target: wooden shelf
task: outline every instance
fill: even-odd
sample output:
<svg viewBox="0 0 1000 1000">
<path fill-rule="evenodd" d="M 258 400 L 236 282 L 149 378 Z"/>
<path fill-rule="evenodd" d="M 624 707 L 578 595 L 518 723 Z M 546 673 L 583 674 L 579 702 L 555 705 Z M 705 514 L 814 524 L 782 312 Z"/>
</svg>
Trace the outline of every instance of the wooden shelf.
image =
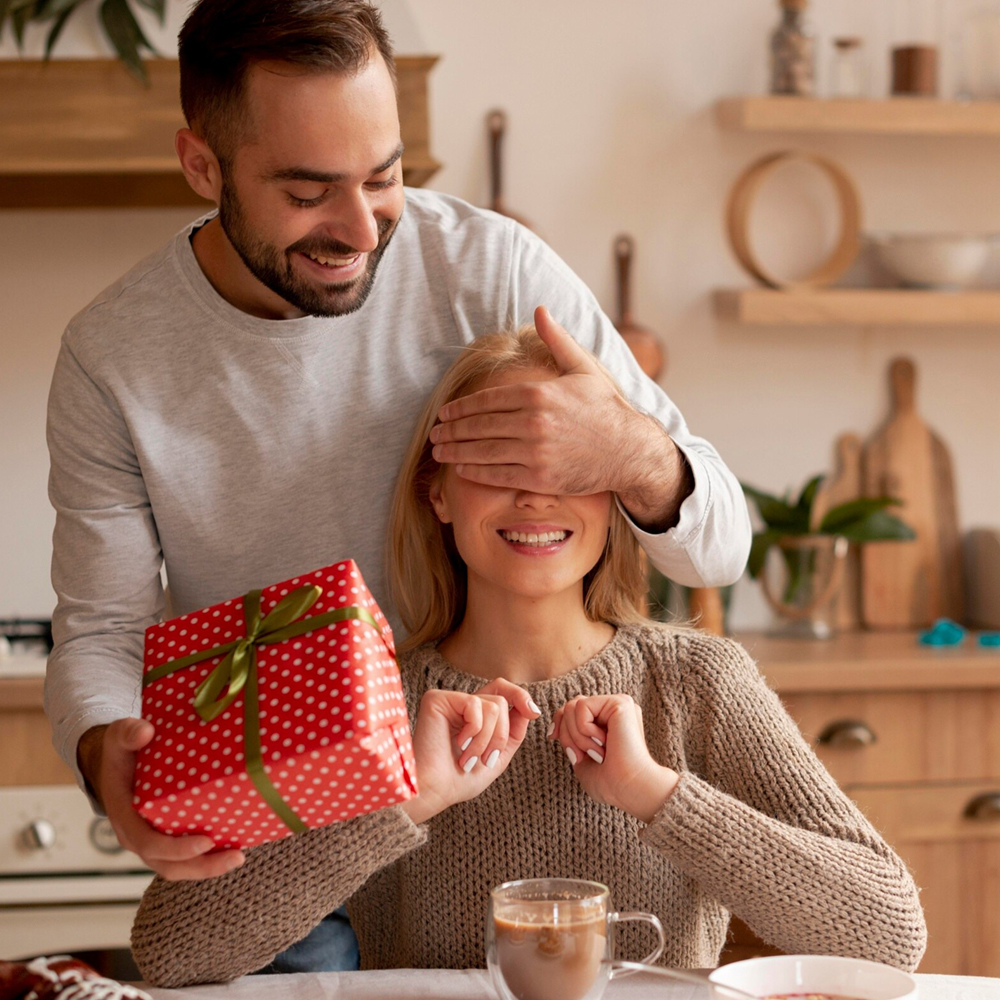
<svg viewBox="0 0 1000 1000">
<path fill-rule="evenodd" d="M 734 637 L 750 652 L 771 687 L 782 694 L 811 692 L 980 689 L 1000 686 L 1000 649 L 982 648 L 971 635 L 961 645 L 952 647 L 930 647 L 919 644 L 916 632 L 862 632 L 844 632 L 830 640 L 793 639 L 753 633 L 738 634 Z"/>
<path fill-rule="evenodd" d="M 784 291 L 760 288 L 741 290 L 718 290 L 714 294 L 716 315 L 721 319 L 746 325 L 771 326 L 1000 326 L 1000 291 L 988 290 L 956 292 L 944 292 L 898 289 L 827 289 L 808 291 Z"/>
<path fill-rule="evenodd" d="M 964 102 L 902 97 L 879 100 L 825 99 L 768 96 L 727 98 L 719 102 L 716 108 L 718 122 L 725 128 L 756 132 L 769 131 L 827 133 L 857 133 L 936 136 L 1000 136 L 1000 101 L 976 101 Z"/>
<path fill-rule="evenodd" d="M 184 123 L 178 100 L 179 76 L 176 59 L 149 59 L 150 88 L 139 87 L 117 60 L 0 60 L 0 168 L 0 208 L 162 206 L 207 204 L 189 189 L 173 150 L 173 135 Z M 403 162 L 404 182 L 417 187 L 425 183 L 441 166 L 430 153 L 427 90 L 427 76 L 437 56 L 397 57 L 397 70 L 401 132 L 406 151 Z"/>
</svg>

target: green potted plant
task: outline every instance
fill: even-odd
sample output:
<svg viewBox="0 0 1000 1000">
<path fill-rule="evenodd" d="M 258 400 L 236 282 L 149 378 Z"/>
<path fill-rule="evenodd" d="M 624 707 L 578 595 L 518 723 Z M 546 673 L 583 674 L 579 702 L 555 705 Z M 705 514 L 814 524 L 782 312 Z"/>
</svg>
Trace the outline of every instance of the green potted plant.
<svg viewBox="0 0 1000 1000">
<path fill-rule="evenodd" d="M 824 476 L 818 475 L 809 480 L 794 501 L 790 490 L 781 498 L 741 483 L 747 498 L 756 506 L 765 528 L 754 534 L 748 564 L 750 576 L 760 581 L 766 598 L 775 613 L 792 623 L 786 633 L 822 638 L 831 637 L 834 631 L 828 613 L 843 581 L 844 569 L 850 543 L 862 544 L 877 541 L 907 541 L 916 537 L 913 530 L 887 509 L 901 502 L 891 497 L 860 498 L 835 506 L 820 517 L 814 507 Z M 779 549 L 785 568 L 785 579 L 780 597 L 767 572 L 767 556 L 772 547 Z"/>
<path fill-rule="evenodd" d="M 145 84 L 148 80 L 141 54 L 143 50 L 155 54 L 155 49 L 148 39 L 127 0 L 101 0 L 98 10 L 99 21 L 106 37 L 124 64 L 137 79 Z M 45 44 L 45 59 L 49 58 L 68 19 L 75 11 L 87 4 L 89 0 L 0 0 L 0 34 L 9 20 L 18 49 L 23 49 L 25 31 L 29 23 L 40 22 L 50 24 Z M 140 5 L 156 14 L 161 25 L 164 21 L 166 0 L 136 0 Z"/>
</svg>

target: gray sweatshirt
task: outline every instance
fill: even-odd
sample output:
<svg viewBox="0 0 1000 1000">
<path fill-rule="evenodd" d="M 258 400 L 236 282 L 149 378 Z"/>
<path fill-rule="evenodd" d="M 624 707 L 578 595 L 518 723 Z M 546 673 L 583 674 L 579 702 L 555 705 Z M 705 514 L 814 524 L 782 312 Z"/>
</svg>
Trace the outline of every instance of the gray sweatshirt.
<svg viewBox="0 0 1000 1000">
<path fill-rule="evenodd" d="M 394 628 L 400 626 L 387 594 L 383 551 L 389 504 L 399 464 L 421 408 L 457 351 L 480 335 L 527 321 L 541 304 L 608 367 L 635 408 L 656 418 L 681 448 L 694 473 L 695 489 L 682 506 L 678 525 L 659 535 L 633 528 L 654 565 L 681 585 L 719 585 L 733 582 L 744 568 L 750 540 L 749 516 L 739 484 L 709 443 L 691 434 L 677 408 L 657 385 L 643 375 L 588 288 L 544 242 L 513 221 L 436 192 L 407 189 L 405 210 L 364 307 L 346 317 L 267 320 L 244 314 L 217 293 L 199 267 L 189 238 L 211 215 L 200 219 L 109 287 L 71 321 L 63 337 L 49 399 L 50 498 L 56 511 L 52 578 L 57 597 L 45 695 L 56 749 L 76 772 L 76 745 L 87 728 L 139 713 L 143 636 L 146 626 L 352 556 Z M 161 565 L 169 583 L 169 607 L 161 583 Z"/>
</svg>

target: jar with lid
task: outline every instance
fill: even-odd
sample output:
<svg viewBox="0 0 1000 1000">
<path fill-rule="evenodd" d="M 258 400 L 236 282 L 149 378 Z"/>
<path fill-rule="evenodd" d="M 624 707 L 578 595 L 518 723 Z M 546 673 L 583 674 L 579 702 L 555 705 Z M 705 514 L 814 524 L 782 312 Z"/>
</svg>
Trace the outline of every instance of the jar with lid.
<svg viewBox="0 0 1000 1000">
<path fill-rule="evenodd" d="M 813 96 L 815 89 L 815 36 L 806 18 L 807 0 L 778 0 L 783 16 L 771 39 L 771 93 L 801 96 Z"/>
<path fill-rule="evenodd" d="M 860 98 L 867 94 L 867 74 L 862 39 L 857 37 L 839 37 L 834 39 L 834 50 L 830 66 L 830 96 L 836 98 Z"/>
</svg>

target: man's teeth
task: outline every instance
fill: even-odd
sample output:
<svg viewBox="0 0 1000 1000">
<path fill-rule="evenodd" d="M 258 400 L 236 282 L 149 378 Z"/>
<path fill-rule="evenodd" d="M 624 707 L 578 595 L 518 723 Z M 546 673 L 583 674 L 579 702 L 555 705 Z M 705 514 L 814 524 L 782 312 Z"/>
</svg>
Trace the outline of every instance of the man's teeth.
<svg viewBox="0 0 1000 1000">
<path fill-rule="evenodd" d="M 508 541 L 523 544 L 542 546 L 564 541 L 568 533 L 564 531 L 545 532 L 540 534 L 509 531 L 503 531 L 502 536 Z"/>
<path fill-rule="evenodd" d="M 323 265 L 333 267 L 341 267 L 346 266 L 354 262 L 358 255 L 356 254 L 346 257 L 331 257 L 316 255 L 308 252 L 307 256 Z"/>
</svg>

